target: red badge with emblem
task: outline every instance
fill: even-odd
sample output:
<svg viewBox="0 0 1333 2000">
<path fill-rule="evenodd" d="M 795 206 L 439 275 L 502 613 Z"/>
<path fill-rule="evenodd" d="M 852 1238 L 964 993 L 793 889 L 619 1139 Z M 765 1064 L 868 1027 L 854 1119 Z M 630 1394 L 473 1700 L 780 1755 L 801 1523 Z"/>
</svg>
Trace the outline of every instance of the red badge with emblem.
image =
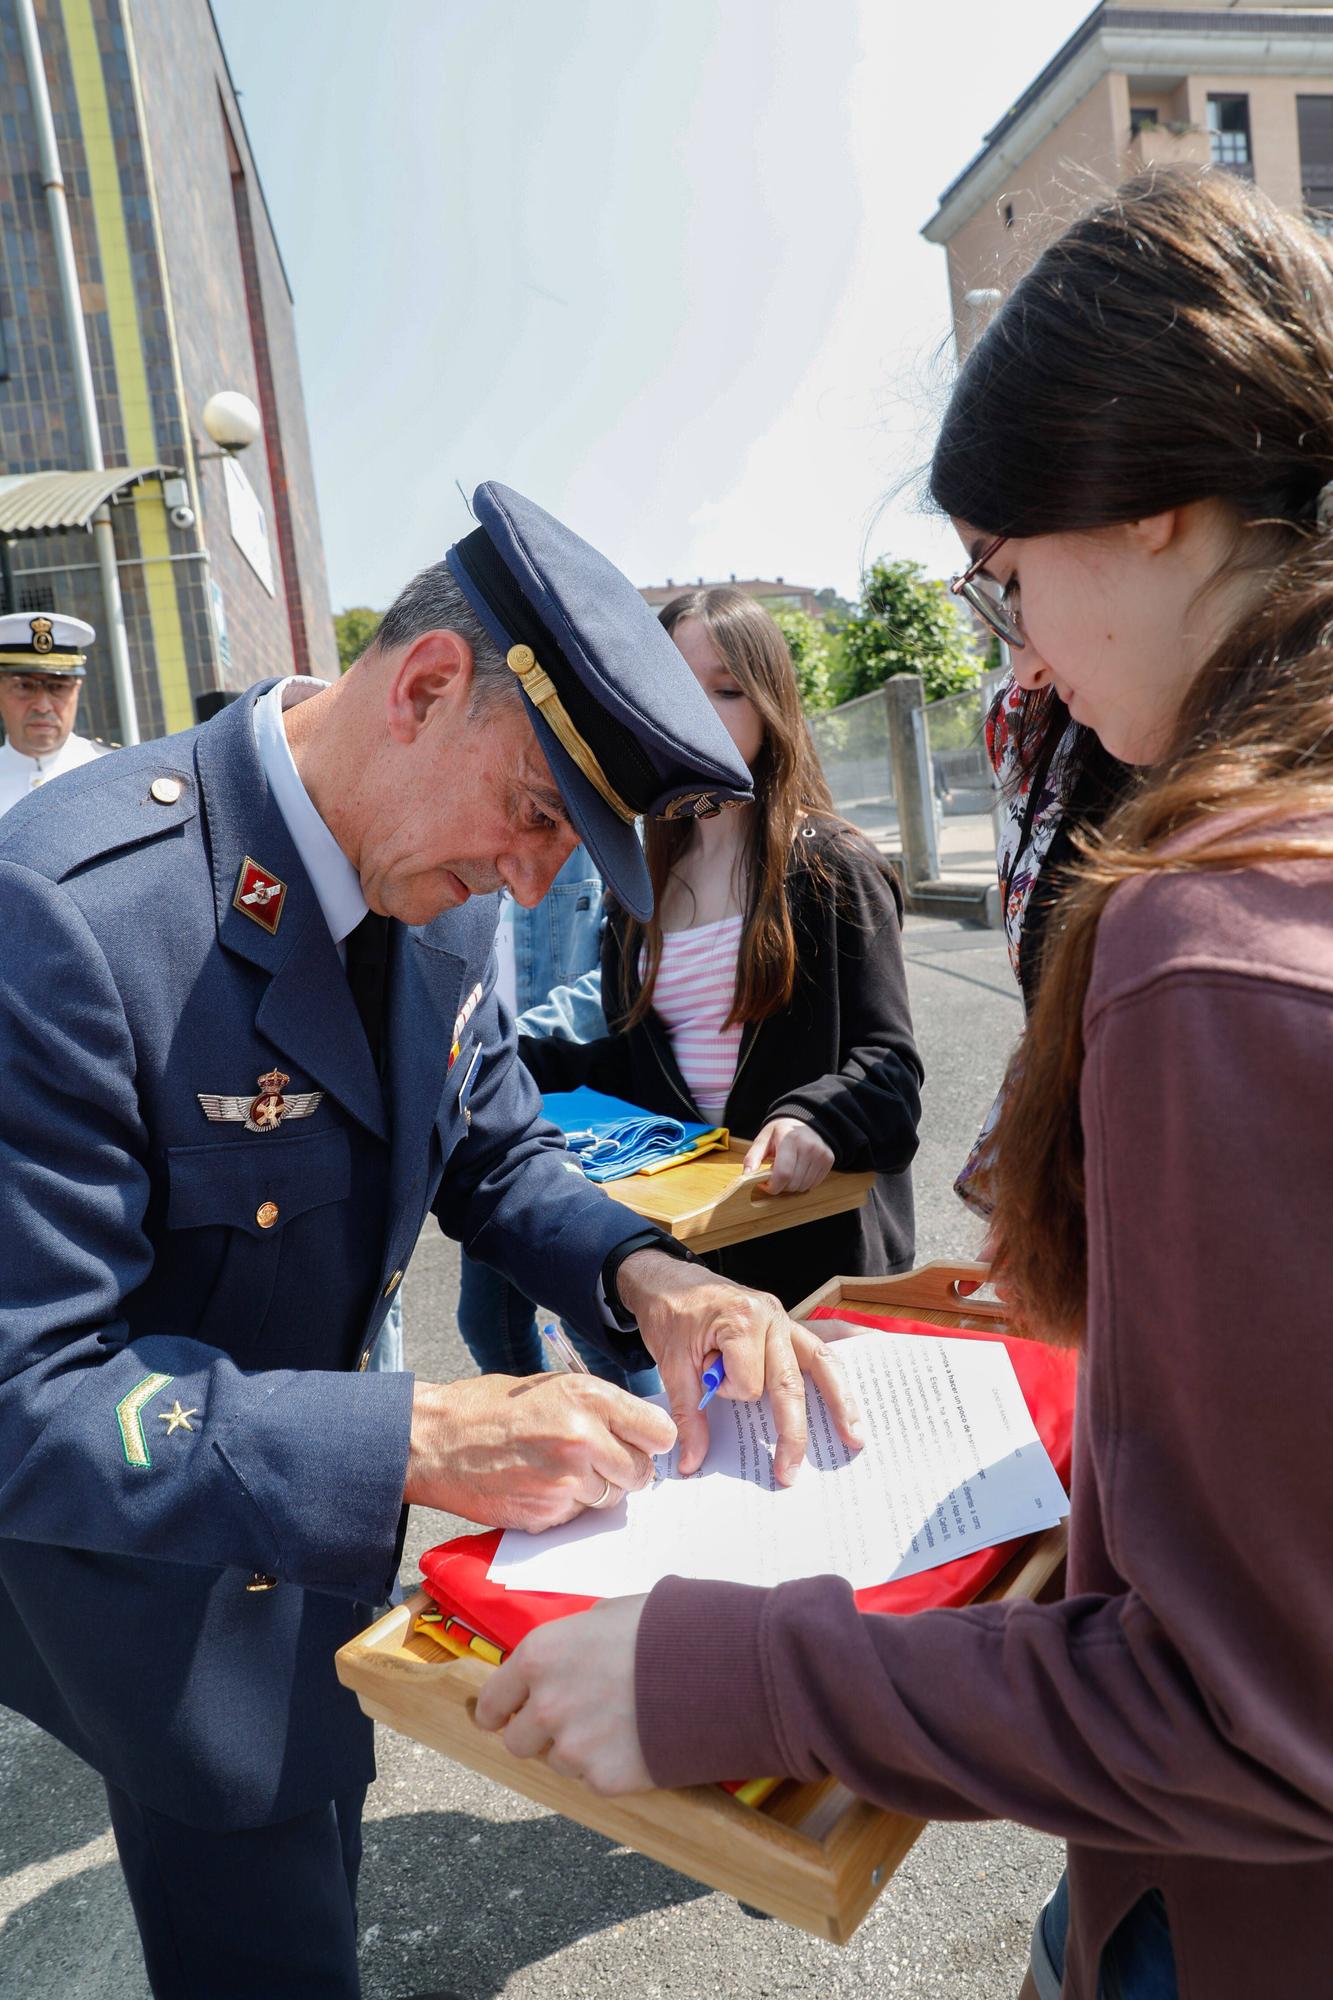
<svg viewBox="0 0 1333 2000">
<path fill-rule="evenodd" d="M 290 1079 L 287 1074 L 275 1068 L 258 1078 L 260 1093 L 252 1102 L 248 1111 L 247 1122 L 258 1130 L 272 1129 L 280 1123 L 289 1106 L 281 1093 Z"/>
<path fill-rule="evenodd" d="M 288 886 L 268 870 L 246 855 L 243 861 L 233 899 L 233 906 L 250 918 L 271 935 L 277 932 Z"/>
</svg>

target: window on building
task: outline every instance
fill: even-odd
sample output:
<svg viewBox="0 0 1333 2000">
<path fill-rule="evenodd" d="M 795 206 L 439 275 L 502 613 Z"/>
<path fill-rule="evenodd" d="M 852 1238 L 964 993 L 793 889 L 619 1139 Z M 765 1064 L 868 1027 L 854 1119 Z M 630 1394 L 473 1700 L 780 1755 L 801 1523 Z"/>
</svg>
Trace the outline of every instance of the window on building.
<svg viewBox="0 0 1333 2000">
<path fill-rule="evenodd" d="M 1159 123 L 1159 114 L 1157 108 L 1153 106 L 1131 107 L 1131 139 L 1137 138 L 1143 130 L 1156 128 Z"/>
<path fill-rule="evenodd" d="M 1297 95 L 1299 151 L 1303 200 L 1315 225 L 1323 234 L 1333 234 L 1333 95 L 1308 96 Z"/>
<path fill-rule="evenodd" d="M 1207 104 L 1211 156 L 1214 163 L 1248 176 L 1252 176 L 1252 165 L 1248 97 L 1243 95 L 1210 95 Z"/>
</svg>

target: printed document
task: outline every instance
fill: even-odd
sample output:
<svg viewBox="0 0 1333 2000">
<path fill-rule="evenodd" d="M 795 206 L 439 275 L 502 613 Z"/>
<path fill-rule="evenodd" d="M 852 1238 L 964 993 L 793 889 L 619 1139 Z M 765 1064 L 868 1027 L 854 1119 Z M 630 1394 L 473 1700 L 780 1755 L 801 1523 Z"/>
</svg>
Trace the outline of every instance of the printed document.
<svg viewBox="0 0 1333 2000">
<path fill-rule="evenodd" d="M 1033 1424 L 1008 1354 L 1000 1341 L 866 1333 L 835 1343 L 862 1413 L 867 1443 L 855 1454 L 842 1445 L 819 1390 L 806 1382 L 809 1441 L 806 1463 L 792 1488 L 779 1488 L 773 1473 L 774 1426 L 768 1400 L 748 1404 L 717 1397 L 708 1406 L 711 1446 L 701 1470 L 682 1479 L 675 1449 L 656 1460 L 654 1484 L 607 1511 L 589 1510 L 565 1526 L 537 1534 L 506 1531 L 488 1575 L 509 1588 L 602 1596 L 642 1593 L 668 1574 L 769 1586 L 813 1574 L 838 1574 L 859 1588 L 903 1577 L 1052 1525 L 1068 1513 L 1068 1498 Z"/>
</svg>

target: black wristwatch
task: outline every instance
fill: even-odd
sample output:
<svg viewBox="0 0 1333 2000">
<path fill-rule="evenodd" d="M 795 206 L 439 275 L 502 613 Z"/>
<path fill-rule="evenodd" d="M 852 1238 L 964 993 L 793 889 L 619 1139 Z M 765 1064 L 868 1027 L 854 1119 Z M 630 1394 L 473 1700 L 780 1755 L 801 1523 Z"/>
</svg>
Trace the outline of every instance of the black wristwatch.
<svg viewBox="0 0 1333 2000">
<path fill-rule="evenodd" d="M 700 1261 L 687 1246 L 656 1228 L 647 1228 L 617 1244 L 608 1254 L 602 1266 L 601 1278 L 607 1305 L 621 1331 L 633 1331 L 637 1326 L 637 1320 L 628 1312 L 619 1296 L 617 1282 L 619 1270 L 628 1257 L 641 1250 L 650 1249 L 659 1251 L 683 1261 L 694 1262 Z"/>
</svg>

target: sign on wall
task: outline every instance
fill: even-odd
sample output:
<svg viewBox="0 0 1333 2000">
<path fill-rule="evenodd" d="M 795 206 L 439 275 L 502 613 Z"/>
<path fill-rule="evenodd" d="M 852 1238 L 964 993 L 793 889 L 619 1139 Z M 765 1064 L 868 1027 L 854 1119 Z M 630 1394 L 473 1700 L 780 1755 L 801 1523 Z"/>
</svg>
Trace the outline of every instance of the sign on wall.
<svg viewBox="0 0 1333 2000">
<path fill-rule="evenodd" d="M 240 464 L 230 456 L 222 461 L 231 535 L 252 569 L 271 596 L 276 594 L 273 567 L 265 511 Z"/>
<path fill-rule="evenodd" d="M 223 596 L 215 579 L 210 578 L 212 609 L 218 648 L 219 661 L 224 674 L 229 669 L 231 659 Z"/>
</svg>

